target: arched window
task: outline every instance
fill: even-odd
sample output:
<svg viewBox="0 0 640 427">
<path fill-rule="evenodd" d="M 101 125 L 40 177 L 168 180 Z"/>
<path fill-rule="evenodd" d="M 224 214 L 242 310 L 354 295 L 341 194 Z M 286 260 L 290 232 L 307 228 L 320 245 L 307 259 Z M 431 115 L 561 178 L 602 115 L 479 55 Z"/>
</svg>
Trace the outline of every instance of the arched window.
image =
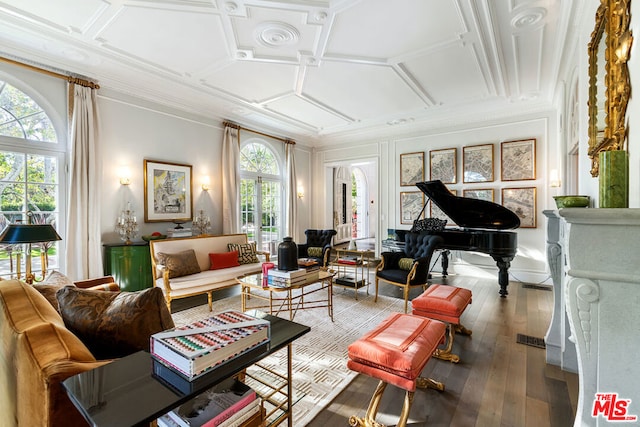
<svg viewBox="0 0 640 427">
<path fill-rule="evenodd" d="M 4 81 L 0 81 L 0 228 L 4 229 L 8 224 L 18 222 L 40 224 L 51 224 L 57 229 L 60 216 L 60 192 L 61 170 L 64 163 L 64 144 L 59 144 L 55 129 L 49 116 L 32 97 Z M 0 248 L 0 276 L 18 277 L 25 273 L 26 255 L 22 244 L 4 245 Z M 32 245 L 32 272 L 37 273 L 42 270 L 42 262 L 47 262 L 50 268 L 58 267 L 57 245 L 52 242 Z"/>
<path fill-rule="evenodd" d="M 282 233 L 283 221 L 283 170 L 280 159 L 276 151 L 269 146 L 266 141 L 259 138 L 250 138 L 242 144 L 240 165 L 241 183 L 240 195 L 241 223 L 242 231 L 247 233 L 250 241 L 255 241 L 260 250 L 268 251 L 273 254 L 275 252 Z"/>
</svg>

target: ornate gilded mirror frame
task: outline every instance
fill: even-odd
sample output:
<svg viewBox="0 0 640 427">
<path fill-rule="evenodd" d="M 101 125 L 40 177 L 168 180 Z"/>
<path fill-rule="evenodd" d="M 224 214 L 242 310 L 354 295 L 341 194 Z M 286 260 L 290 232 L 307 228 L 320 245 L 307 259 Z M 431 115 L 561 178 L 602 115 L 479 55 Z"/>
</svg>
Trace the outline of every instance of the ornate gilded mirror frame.
<svg viewBox="0 0 640 427">
<path fill-rule="evenodd" d="M 629 30 L 630 16 L 629 8 L 630 0 L 601 0 L 601 4 L 596 13 L 595 26 L 588 48 L 589 60 L 589 145 L 588 154 L 592 161 L 591 175 L 597 178 L 599 171 L 598 159 L 600 151 L 617 150 L 623 149 L 626 137 L 625 117 L 631 89 L 627 62 L 633 38 Z M 599 135 L 602 131 L 598 126 L 598 108 L 597 99 L 604 97 L 604 110 L 605 114 L 603 134 Z M 598 66 L 604 66 L 604 93 L 598 93 Z M 599 47 L 603 39 L 605 43 L 604 64 L 598 64 Z"/>
</svg>

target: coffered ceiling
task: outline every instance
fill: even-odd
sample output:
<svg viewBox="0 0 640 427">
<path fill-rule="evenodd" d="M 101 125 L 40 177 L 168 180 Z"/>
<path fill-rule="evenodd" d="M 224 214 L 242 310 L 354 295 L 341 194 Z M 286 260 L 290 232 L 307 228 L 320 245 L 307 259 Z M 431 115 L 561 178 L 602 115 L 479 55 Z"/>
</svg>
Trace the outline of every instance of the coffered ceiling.
<svg viewBox="0 0 640 427">
<path fill-rule="evenodd" d="M 0 0 L 0 54 L 77 74 L 98 82 L 102 91 L 115 91 L 207 117 L 226 119 L 316 144 L 347 139 L 359 135 L 385 135 L 401 133 L 403 128 L 478 120 L 550 108 L 571 30 L 570 18 L 576 14 L 575 0 L 154 0 Z"/>
</svg>

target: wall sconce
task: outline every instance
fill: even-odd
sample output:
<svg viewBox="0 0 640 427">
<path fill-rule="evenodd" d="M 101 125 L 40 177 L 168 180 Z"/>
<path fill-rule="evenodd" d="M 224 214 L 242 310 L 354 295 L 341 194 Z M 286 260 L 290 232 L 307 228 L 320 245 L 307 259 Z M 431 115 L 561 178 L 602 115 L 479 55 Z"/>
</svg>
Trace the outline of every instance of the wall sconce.
<svg viewBox="0 0 640 427">
<path fill-rule="evenodd" d="M 201 186 L 203 191 L 208 191 L 210 188 L 210 180 L 209 176 L 203 176 Z"/>
<path fill-rule="evenodd" d="M 119 181 L 121 185 L 131 185 L 130 172 L 129 168 L 125 167 L 121 167 L 119 173 Z"/>
<path fill-rule="evenodd" d="M 300 200 L 301 199 L 304 197 L 304 192 L 302 188 L 298 188 L 297 192 L 297 196 Z"/>
<path fill-rule="evenodd" d="M 553 168 L 550 172 L 549 179 L 550 187 L 554 188 L 558 188 L 561 187 L 561 182 L 559 176 L 558 170 Z"/>
</svg>

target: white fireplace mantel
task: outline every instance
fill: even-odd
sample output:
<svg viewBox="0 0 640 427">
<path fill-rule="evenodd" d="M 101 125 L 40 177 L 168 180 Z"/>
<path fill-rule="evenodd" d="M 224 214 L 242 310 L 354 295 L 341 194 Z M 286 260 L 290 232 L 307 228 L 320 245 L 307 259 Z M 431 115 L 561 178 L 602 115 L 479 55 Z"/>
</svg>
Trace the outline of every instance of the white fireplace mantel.
<svg viewBox="0 0 640 427">
<path fill-rule="evenodd" d="M 640 209 L 605 209 L 572 208 L 559 210 L 559 215 L 564 223 L 563 250 L 566 255 L 567 269 L 563 284 L 566 302 L 566 310 L 578 357 L 579 395 L 575 427 L 612 425 L 602 413 L 593 418 L 593 407 L 596 393 L 617 393 L 619 399 L 632 399 L 627 408 L 627 415 L 640 417 L 640 364 L 637 359 L 640 352 Z"/>
</svg>

